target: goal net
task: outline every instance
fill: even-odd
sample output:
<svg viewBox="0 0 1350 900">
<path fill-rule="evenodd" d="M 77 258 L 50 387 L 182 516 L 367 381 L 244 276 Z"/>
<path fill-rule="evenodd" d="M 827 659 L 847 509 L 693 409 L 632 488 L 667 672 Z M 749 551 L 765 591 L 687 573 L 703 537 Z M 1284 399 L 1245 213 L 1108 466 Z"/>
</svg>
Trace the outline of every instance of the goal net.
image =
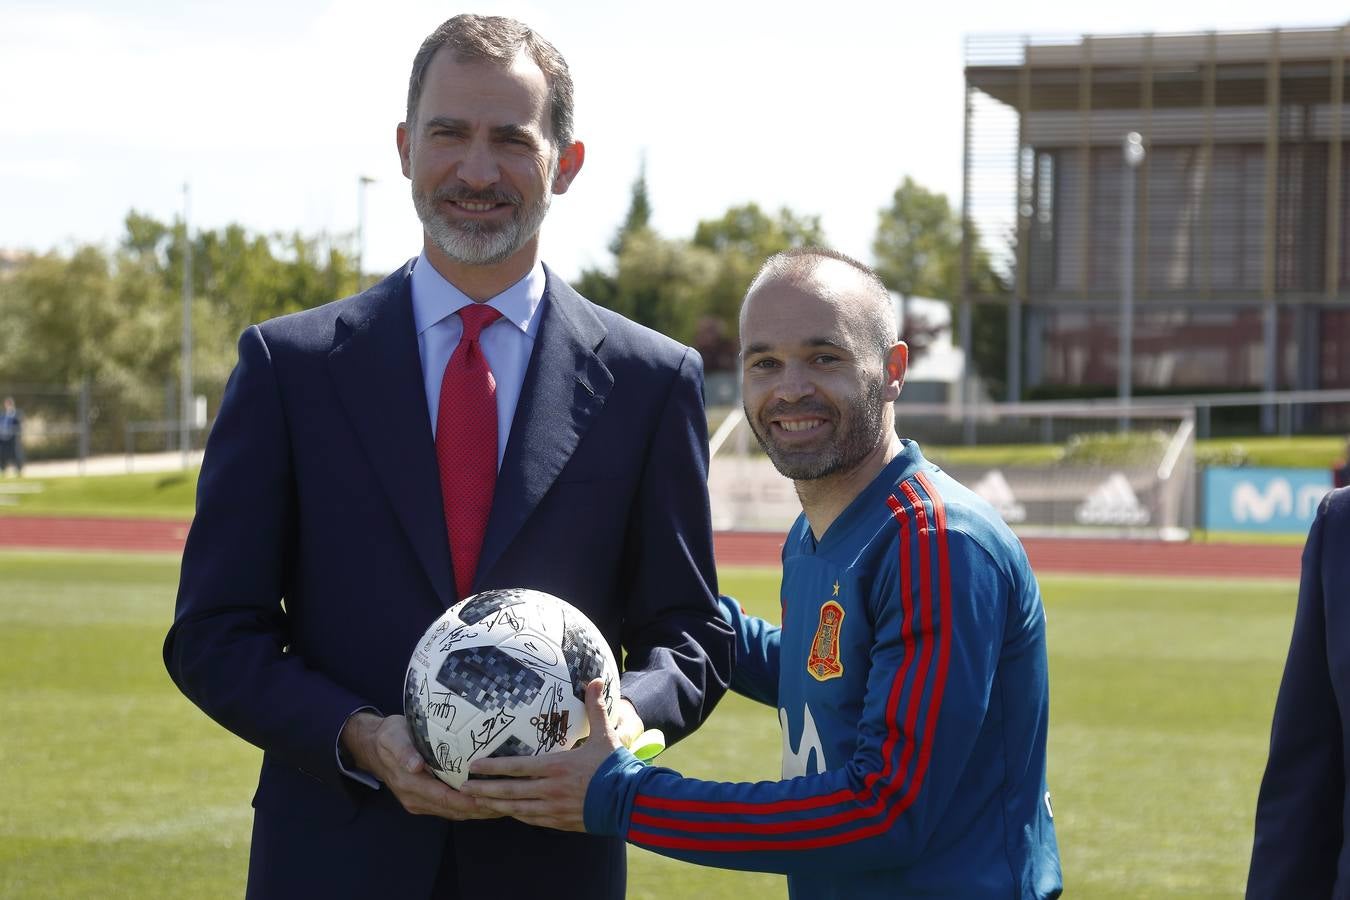
<svg viewBox="0 0 1350 900">
<path fill-rule="evenodd" d="M 900 436 L 919 440 L 926 457 L 989 502 L 1020 535 L 1069 535 L 1185 539 L 1195 524 L 1195 428 L 1192 408 L 1125 408 L 1097 403 L 984 404 L 964 410 L 945 404 L 907 404 L 902 401 L 895 405 Z M 800 510 L 791 482 L 779 475 L 757 444 L 740 408 L 733 408 L 712 434 L 709 486 L 715 530 L 786 531 Z"/>
</svg>

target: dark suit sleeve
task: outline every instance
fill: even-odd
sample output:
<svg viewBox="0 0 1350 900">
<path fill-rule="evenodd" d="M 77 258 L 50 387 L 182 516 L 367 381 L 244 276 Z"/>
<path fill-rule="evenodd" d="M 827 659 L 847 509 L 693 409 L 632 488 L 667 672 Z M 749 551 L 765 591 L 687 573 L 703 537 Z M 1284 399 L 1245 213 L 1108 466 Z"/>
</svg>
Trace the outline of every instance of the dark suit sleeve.
<svg viewBox="0 0 1350 900">
<path fill-rule="evenodd" d="M 651 435 L 632 514 L 624 563 L 627 579 L 627 600 L 622 638 L 626 659 L 621 693 L 633 703 L 646 727 L 662 729 L 669 744 L 689 733 L 707 716 L 726 690 L 732 663 L 732 631 L 719 612 L 707 489 L 708 449 L 706 417 L 703 403 L 701 358 L 694 351 L 686 350 L 664 405 L 656 433 Z"/>
<path fill-rule="evenodd" d="M 1343 548 L 1350 539 L 1350 491 L 1335 491 L 1323 501 L 1305 544 L 1298 602 L 1290 648 L 1274 714 L 1269 756 L 1257 803 L 1254 846 L 1247 889 L 1247 898 L 1329 897 L 1332 893 L 1343 836 L 1342 811 L 1345 794 L 1341 718 L 1332 671 L 1338 660 L 1343 675 L 1350 648 L 1328 644 L 1328 625 L 1349 614 L 1350 560 Z"/>
<path fill-rule="evenodd" d="M 239 340 L 239 363 L 230 378 L 208 445 L 198 487 L 196 515 L 185 546 L 175 617 L 164 646 L 164 660 L 171 677 L 184 694 L 221 725 L 287 763 L 334 785 L 351 786 L 336 766 L 335 739 L 350 712 L 371 703 L 307 667 L 303 659 L 289 651 L 289 619 L 281 601 L 288 587 L 288 557 L 295 553 L 295 489 L 288 432 L 269 349 L 259 328 L 251 327 Z"/>
</svg>

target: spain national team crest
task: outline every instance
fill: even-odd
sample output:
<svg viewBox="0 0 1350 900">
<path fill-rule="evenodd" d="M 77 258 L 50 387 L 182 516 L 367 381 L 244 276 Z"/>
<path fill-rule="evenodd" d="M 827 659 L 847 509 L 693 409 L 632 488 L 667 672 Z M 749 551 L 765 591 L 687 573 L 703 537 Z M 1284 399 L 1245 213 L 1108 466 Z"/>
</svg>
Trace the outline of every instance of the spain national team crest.
<svg viewBox="0 0 1350 900">
<path fill-rule="evenodd" d="M 839 677 L 843 674 L 843 666 L 840 657 L 840 634 L 845 613 L 843 608 L 836 600 L 831 600 L 822 605 L 818 624 L 807 663 L 807 670 L 812 677 L 821 682 Z"/>
</svg>

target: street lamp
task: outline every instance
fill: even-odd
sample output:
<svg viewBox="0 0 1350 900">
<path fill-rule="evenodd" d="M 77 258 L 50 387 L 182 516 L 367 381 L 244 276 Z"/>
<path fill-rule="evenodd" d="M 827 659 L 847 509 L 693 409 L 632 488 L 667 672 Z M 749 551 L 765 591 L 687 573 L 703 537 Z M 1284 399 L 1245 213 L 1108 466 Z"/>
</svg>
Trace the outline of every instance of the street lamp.
<svg viewBox="0 0 1350 900">
<path fill-rule="evenodd" d="M 186 182 L 183 186 L 183 270 L 182 293 L 182 328 L 180 372 L 179 440 L 182 466 L 185 470 L 189 464 L 191 445 L 191 415 L 193 411 L 192 376 L 192 300 L 193 296 L 192 255 L 192 245 L 189 222 L 190 186 Z"/>
<path fill-rule="evenodd" d="M 1131 401 L 1133 351 L 1132 345 L 1134 289 L 1135 231 L 1135 207 L 1137 170 L 1144 162 L 1146 154 L 1142 136 L 1137 132 L 1130 132 L 1125 137 L 1122 144 L 1124 163 L 1122 185 L 1120 326 L 1118 356 L 1118 394 L 1121 407 L 1120 430 L 1129 430 L 1131 419 L 1128 408 Z"/>
<path fill-rule="evenodd" d="M 376 179 L 361 174 L 358 178 L 358 208 L 356 264 L 357 286 L 358 292 L 363 289 L 363 263 L 365 248 L 366 189 L 368 185 L 375 183 Z"/>
</svg>

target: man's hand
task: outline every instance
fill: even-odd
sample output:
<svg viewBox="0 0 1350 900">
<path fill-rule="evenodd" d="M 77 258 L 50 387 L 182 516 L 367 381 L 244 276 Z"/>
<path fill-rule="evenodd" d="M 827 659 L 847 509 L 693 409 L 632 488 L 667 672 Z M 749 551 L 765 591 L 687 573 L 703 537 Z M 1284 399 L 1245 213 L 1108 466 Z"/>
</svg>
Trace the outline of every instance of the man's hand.
<svg viewBox="0 0 1350 900">
<path fill-rule="evenodd" d="M 503 815 L 509 815 L 529 824 L 563 830 L 584 832 L 584 801 L 591 778 L 605 759 L 623 743 L 616 731 L 609 726 L 602 701 L 603 681 L 598 679 L 587 685 L 586 704 L 590 734 L 581 746 L 569 751 L 534 757 L 505 757 L 474 760 L 469 769 L 472 775 L 514 776 L 507 780 L 469 779 L 461 791 L 475 798 L 481 806 Z"/>
<path fill-rule="evenodd" d="M 615 730 L 623 746 L 631 749 L 633 744 L 644 732 L 643 721 L 630 700 L 620 697 L 616 705 L 616 721 Z"/>
<path fill-rule="evenodd" d="M 340 742 L 358 768 L 374 776 L 392 791 L 407 812 L 417 815 L 433 815 L 452 820 L 492 818 L 502 815 L 479 804 L 473 799 L 449 787 L 430 772 L 412 742 L 405 719 L 402 715 L 383 717 L 367 711 L 359 711 L 349 718 L 340 734 Z"/>
</svg>

